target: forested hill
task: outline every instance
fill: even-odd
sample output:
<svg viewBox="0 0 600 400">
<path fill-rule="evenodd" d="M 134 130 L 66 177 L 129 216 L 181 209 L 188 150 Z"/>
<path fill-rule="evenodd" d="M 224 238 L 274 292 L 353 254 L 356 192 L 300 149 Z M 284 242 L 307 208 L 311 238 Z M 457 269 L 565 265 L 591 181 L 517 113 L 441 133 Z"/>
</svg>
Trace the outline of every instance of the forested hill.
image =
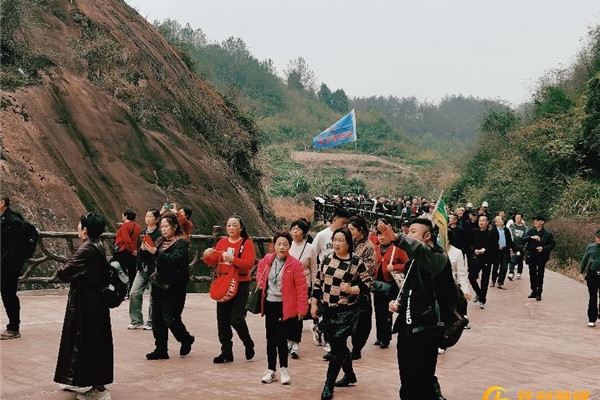
<svg viewBox="0 0 600 400">
<path fill-rule="evenodd" d="M 590 33 L 589 44 L 578 53 L 577 61 L 567 68 L 549 74 L 542 78 L 529 106 L 519 112 L 507 107 L 492 111 L 484 117 L 481 128 L 481 135 L 461 178 L 447 192 L 450 203 L 488 201 L 492 210 L 501 207 L 521 209 L 529 219 L 534 212 L 543 212 L 554 220 L 554 226 L 563 234 L 562 241 L 576 243 L 580 246 L 591 241 L 593 232 L 597 229 L 600 215 L 600 25 Z"/>
<path fill-rule="evenodd" d="M 317 83 L 316 75 L 302 57 L 291 60 L 284 71 L 277 71 L 271 60 L 259 60 L 252 55 L 242 38 L 231 37 L 220 43 L 210 41 L 202 30 L 169 19 L 155 22 L 154 26 L 169 42 L 181 51 L 182 57 L 192 69 L 244 112 L 250 119 L 255 120 L 261 131 L 263 145 L 284 141 L 299 150 L 312 146 L 312 138 L 353 107 L 357 109 L 357 128 L 359 132 L 358 150 L 370 154 L 401 157 L 407 162 L 436 161 L 430 150 L 434 141 L 438 147 L 437 155 L 445 157 L 443 152 L 448 145 L 471 140 L 475 137 L 482 115 L 491 107 L 497 106 L 499 102 L 460 96 L 449 96 L 438 105 L 419 101 L 415 98 L 371 98 L 349 99 L 343 88 L 331 88 L 324 82 Z"/>
<path fill-rule="evenodd" d="M 401 129 L 419 142 L 429 142 L 433 139 L 441 139 L 445 142 L 449 140 L 455 140 L 457 144 L 467 144 L 478 136 L 483 117 L 492 109 L 500 109 L 504 104 L 500 101 L 476 98 L 471 96 L 455 95 L 447 95 L 437 104 L 425 101 L 419 101 L 416 97 L 376 96 L 355 98 L 351 100 L 351 106 L 359 110 L 372 107 L 377 109 L 396 127 Z"/>
</svg>

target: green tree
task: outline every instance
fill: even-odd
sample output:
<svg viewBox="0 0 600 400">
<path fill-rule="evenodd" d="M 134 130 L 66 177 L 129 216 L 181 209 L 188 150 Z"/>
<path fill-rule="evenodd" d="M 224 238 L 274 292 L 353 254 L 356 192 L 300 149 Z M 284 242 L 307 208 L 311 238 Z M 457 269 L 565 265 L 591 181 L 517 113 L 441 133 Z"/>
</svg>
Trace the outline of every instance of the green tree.
<svg viewBox="0 0 600 400">
<path fill-rule="evenodd" d="M 288 64 L 287 68 L 284 72 L 287 78 L 288 86 L 295 89 L 307 91 L 314 94 L 315 88 L 315 74 L 309 67 L 304 58 L 301 56 L 292 60 Z"/>
<path fill-rule="evenodd" d="M 322 83 L 320 89 L 317 94 L 317 95 L 318 100 L 330 107 L 331 101 L 331 97 L 332 93 L 331 91 L 325 83 Z"/>
<path fill-rule="evenodd" d="M 343 89 L 339 89 L 331 94 L 330 99 L 330 107 L 335 111 L 342 113 L 348 112 L 349 106 L 349 102 L 348 98 Z"/>
</svg>

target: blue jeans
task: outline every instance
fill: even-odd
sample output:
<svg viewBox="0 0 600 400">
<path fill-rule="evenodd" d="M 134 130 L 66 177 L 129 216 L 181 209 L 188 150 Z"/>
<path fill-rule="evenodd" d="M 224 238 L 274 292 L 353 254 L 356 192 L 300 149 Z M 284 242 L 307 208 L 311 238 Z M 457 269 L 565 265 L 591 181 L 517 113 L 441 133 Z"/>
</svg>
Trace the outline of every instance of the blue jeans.
<svg viewBox="0 0 600 400">
<path fill-rule="evenodd" d="M 139 270 L 136 273 L 135 278 L 131 287 L 129 301 L 129 311 L 131 324 L 143 324 L 144 321 L 142 311 L 143 294 L 147 285 L 150 292 L 151 290 L 148 279 L 144 277 Z M 147 325 L 152 325 L 152 299 L 150 296 L 148 311 Z"/>
<path fill-rule="evenodd" d="M 521 275 L 523 271 L 523 254 L 521 251 L 520 255 L 513 254 L 510 261 L 509 266 L 509 274 L 514 274 L 514 271 L 516 265 L 517 267 L 517 272 Z"/>
</svg>

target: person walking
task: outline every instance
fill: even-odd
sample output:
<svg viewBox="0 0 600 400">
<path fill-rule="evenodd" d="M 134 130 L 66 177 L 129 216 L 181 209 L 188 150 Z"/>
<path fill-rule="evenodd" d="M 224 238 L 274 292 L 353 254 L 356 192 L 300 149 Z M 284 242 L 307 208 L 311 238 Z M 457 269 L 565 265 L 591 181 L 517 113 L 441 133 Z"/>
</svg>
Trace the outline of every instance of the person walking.
<svg viewBox="0 0 600 400">
<path fill-rule="evenodd" d="M 495 227 L 491 229 L 496 231 L 498 236 L 497 249 L 494 253 L 494 257 L 492 261 L 492 265 L 491 286 L 493 287 L 497 282 L 497 289 L 506 290 L 504 286 L 504 281 L 506 277 L 510 257 L 514 252 L 514 245 L 509 229 L 504 226 L 504 219 L 500 216 L 496 216 L 494 219 Z"/>
<path fill-rule="evenodd" d="M 321 396 L 321 400 L 329 400 L 333 398 L 334 387 L 346 387 L 356 383 L 357 379 L 352 366 L 352 359 L 347 344 L 347 338 L 355 331 L 359 315 L 358 310 L 359 294 L 368 293 L 372 284 L 372 279 L 364 263 L 357 257 L 353 255 L 353 243 L 350 231 L 346 228 L 337 228 L 333 234 L 333 254 L 326 256 L 318 268 L 312 294 L 311 311 L 312 318 L 317 318 L 319 313 L 319 304 L 322 304 L 322 320 L 320 324 L 331 346 L 331 353 L 325 383 Z M 344 371 L 344 377 L 336 382 L 340 369 Z"/>
<path fill-rule="evenodd" d="M 131 290 L 136 274 L 136 267 L 137 247 L 141 228 L 139 224 L 135 222 L 136 214 L 135 210 L 128 208 L 122 212 L 122 223 L 117 232 L 115 240 L 116 253 L 114 257 L 121 265 L 123 269 L 127 274 L 129 278 L 129 289 Z"/>
<path fill-rule="evenodd" d="M 195 339 L 188 331 L 182 320 L 181 316 L 185 305 L 187 284 L 189 280 L 189 244 L 179 224 L 177 215 L 170 212 L 162 215 L 159 222 L 160 229 L 162 236 L 154 246 L 145 241 L 141 244 L 141 250 L 146 251 L 153 255 L 156 269 L 151 278 L 152 286 L 151 292 L 152 300 L 152 329 L 155 342 L 155 350 L 145 355 L 148 360 L 168 359 L 168 331 L 170 330 L 177 341 L 181 343 L 180 356 L 187 356 L 191 351 L 191 347 Z"/>
<path fill-rule="evenodd" d="M 498 234 L 496 230 L 489 230 L 487 217 L 481 214 L 478 218 L 478 229 L 474 229 L 471 233 L 470 238 L 470 257 L 468 265 L 469 275 L 469 280 L 476 294 L 474 302 L 479 304 L 479 308 L 483 310 L 486 306 L 488 286 L 491 272 L 491 264 L 498 247 Z M 482 279 L 478 282 L 480 273 Z"/>
<path fill-rule="evenodd" d="M 533 217 L 533 223 L 534 227 L 529 229 L 522 238 L 526 243 L 527 259 L 527 263 L 529 267 L 530 279 L 530 286 L 532 291 L 528 298 L 534 298 L 538 301 L 542 301 L 542 296 L 545 266 L 549 259 L 550 253 L 555 247 L 556 243 L 552 232 L 544 228 L 546 218 L 543 214 L 539 214 Z"/>
<path fill-rule="evenodd" d="M 217 302 L 217 321 L 218 335 L 221 346 L 221 353 L 213 359 L 213 363 L 224 363 L 233 361 L 233 335 L 232 328 L 235 329 L 245 348 L 245 356 L 248 361 L 255 356 L 254 344 L 246 322 L 246 304 L 248 299 L 251 277 L 250 272 L 255 262 L 255 251 L 253 242 L 249 237 L 241 216 L 234 215 L 228 219 L 226 227 L 227 237 L 220 239 L 215 247 L 206 249 L 203 254 L 203 260 L 210 267 L 217 266 L 216 276 L 227 275 L 233 267 L 239 271 L 239 283 L 237 292 L 233 298 L 225 302 Z"/>
<path fill-rule="evenodd" d="M 582 259 L 579 271 L 579 277 L 580 281 L 586 281 L 589 293 L 588 316 L 588 326 L 593 328 L 600 317 L 599 309 L 600 273 L 600 228 L 595 233 L 595 242 L 588 245 Z"/>
<path fill-rule="evenodd" d="M 508 279 L 512 281 L 514 277 L 515 265 L 517 268 L 517 273 L 516 278 L 520 281 L 523 270 L 523 262 L 525 250 L 525 243 L 522 236 L 527 232 L 528 228 L 523 219 L 523 214 L 519 212 L 516 212 L 513 219 L 509 220 L 506 226 L 509 228 L 514 245 L 514 250 L 509 265 Z"/>
<path fill-rule="evenodd" d="M 308 288 L 303 266 L 297 259 L 290 255 L 289 250 L 293 241 L 291 235 L 286 232 L 277 232 L 273 239 L 275 252 L 267 254 L 258 264 L 257 275 L 257 287 L 262 288 L 261 307 L 261 313 L 265 318 L 267 361 L 268 368 L 260 382 L 267 384 L 277 380 L 275 372 L 276 368 L 277 356 L 279 356 L 281 384 L 287 385 L 291 383 L 288 367 L 288 360 L 287 339 L 289 332 L 297 327 L 297 321 L 302 322 L 308 310 L 307 292 Z"/>
<path fill-rule="evenodd" d="M 58 358 L 53 381 L 63 385 L 63 389 L 81 392 L 83 387 L 92 387 L 87 391 L 77 395 L 77 400 L 111 400 L 111 395 L 105 385 L 112 383 L 114 363 L 113 352 L 113 342 L 109 307 L 105 305 L 100 296 L 100 289 L 108 279 L 109 270 L 106 266 L 105 249 L 99 237 L 105 229 L 106 221 L 97 211 L 85 213 L 81 218 L 77 228 L 78 236 L 82 241 L 79 247 L 66 263 L 58 268 L 57 277 L 62 281 L 70 284 L 68 298 L 59 348 Z"/>
<path fill-rule="evenodd" d="M 405 269 L 405 280 L 398 299 L 390 301 L 389 310 L 398 313 L 393 331 L 398 334 L 397 357 L 401 384 L 399 395 L 402 400 L 438 399 L 443 398 L 435 372 L 437 363 L 440 329 L 443 325 L 440 318 L 441 310 L 452 307 L 450 295 L 457 294 L 448 257 L 442 249 L 434 244 L 433 235 L 433 227 L 430 220 L 423 218 L 418 218 L 411 223 L 409 235 L 396 234 L 388 227 L 380 223 L 378 227 L 384 236 L 396 246 L 405 251 L 410 260 Z"/>
<path fill-rule="evenodd" d="M 315 278 L 317 266 L 316 263 L 316 256 L 313 245 L 308 242 L 309 225 L 301 218 L 291 223 L 290 229 L 290 233 L 293 240 L 289 252 L 289 254 L 301 262 L 307 282 L 307 308 L 308 306 L 308 300 L 311 296 L 312 284 Z M 291 328 L 288 344 L 288 349 L 292 358 L 299 359 L 299 347 L 302 337 L 303 320 L 292 320 L 291 324 L 296 326 Z M 313 325 L 318 324 L 318 320 L 313 321 Z"/>
<path fill-rule="evenodd" d="M 1 340 L 21 338 L 20 327 L 20 301 L 17 295 L 17 290 L 18 280 L 25 261 L 24 252 L 25 234 L 22 216 L 10 208 L 10 198 L 7 196 L 3 196 L 0 200 L 0 230 L 1 256 L 0 273 L 1 296 L 8 320 L 8 323 L 5 330 L 0 333 Z"/>
<path fill-rule="evenodd" d="M 406 263 L 409 261 L 405 251 L 397 247 L 385 236 L 377 229 L 378 244 L 375 248 L 375 253 L 377 257 L 377 263 L 373 278 L 374 282 L 372 287 L 374 302 L 376 329 L 376 340 L 374 344 L 378 346 L 382 349 L 388 348 L 392 338 L 392 327 L 393 313 L 389 311 L 389 305 L 390 301 L 396 298 L 398 293 L 398 286 L 392 274 L 394 272 L 403 274 Z M 379 292 L 375 290 L 379 286 L 385 288 L 390 288 L 387 292 L 383 290 Z M 383 222 L 388 226 L 387 222 Z"/>
<path fill-rule="evenodd" d="M 369 233 L 368 224 L 365 218 L 360 215 L 356 215 L 349 218 L 348 227 L 352 235 L 354 253 L 365 265 L 370 276 L 373 277 L 377 263 L 377 258 L 375 254 L 375 247 L 372 242 L 368 239 Z M 371 293 L 367 292 L 359 295 L 359 318 L 356 331 L 352 335 L 352 347 L 351 356 L 353 360 L 357 360 L 363 357 L 361 353 L 369 337 L 372 327 L 372 319 L 373 311 Z"/>
<path fill-rule="evenodd" d="M 150 275 L 154 272 L 155 268 L 154 258 L 152 254 L 140 248 L 143 242 L 147 243 L 151 245 L 155 244 L 162 235 L 160 230 L 157 226 L 158 220 L 160 216 L 159 210 L 155 208 L 151 208 L 146 213 L 145 218 L 146 228 L 141 232 L 138 247 L 138 253 L 136 265 L 136 275 L 129 294 L 129 306 L 130 324 L 126 327 L 130 330 L 141 329 L 148 330 L 152 330 L 152 301 L 150 297 L 148 308 L 148 315 L 145 325 L 142 312 L 143 294 L 148 285 L 151 291 L 151 285 L 149 281 Z"/>
</svg>

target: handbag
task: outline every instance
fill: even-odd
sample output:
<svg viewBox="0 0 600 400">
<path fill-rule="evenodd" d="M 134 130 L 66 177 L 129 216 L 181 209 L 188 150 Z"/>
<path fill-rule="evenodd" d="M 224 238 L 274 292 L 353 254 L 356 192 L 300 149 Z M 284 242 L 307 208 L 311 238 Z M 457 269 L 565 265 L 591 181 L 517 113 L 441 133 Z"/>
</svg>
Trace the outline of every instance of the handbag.
<svg viewBox="0 0 600 400">
<path fill-rule="evenodd" d="M 456 310 L 454 310 L 454 315 L 456 318 L 455 322 L 451 323 L 444 331 L 440 340 L 439 347 L 443 349 L 446 349 L 455 345 L 459 340 L 461 336 L 464 331 L 464 328 L 468 325 L 469 321 L 467 317 L 462 315 Z"/>
<path fill-rule="evenodd" d="M 262 301 L 262 297 L 263 289 L 259 286 L 263 279 L 266 269 L 265 267 L 262 272 L 261 276 L 258 281 L 255 290 L 251 293 L 249 297 L 245 308 L 248 312 L 255 314 L 259 314 L 261 311 Z"/>
<path fill-rule="evenodd" d="M 229 273 L 220 276 L 211 284 L 209 292 L 212 299 L 218 302 L 225 302 L 229 301 L 236 296 L 239 285 L 239 272 L 237 268 L 232 265 Z M 241 256 L 246 239 L 244 238 L 238 254 L 238 258 Z"/>
<path fill-rule="evenodd" d="M 226 302 L 232 299 L 237 293 L 238 288 L 239 284 L 239 273 L 237 268 L 232 268 L 228 274 L 222 275 L 215 280 L 210 287 L 210 295 L 212 299 L 218 302 Z"/>
<path fill-rule="evenodd" d="M 457 307 L 455 307 L 452 314 L 450 315 L 451 321 L 446 324 L 446 327 L 440 339 L 439 348 L 446 349 L 455 345 L 459 340 L 465 328 L 469 323 L 468 318 L 457 311 Z M 466 308 L 464 294 L 460 287 L 456 284 L 456 290 L 459 303 L 463 303 L 463 308 Z"/>
</svg>

